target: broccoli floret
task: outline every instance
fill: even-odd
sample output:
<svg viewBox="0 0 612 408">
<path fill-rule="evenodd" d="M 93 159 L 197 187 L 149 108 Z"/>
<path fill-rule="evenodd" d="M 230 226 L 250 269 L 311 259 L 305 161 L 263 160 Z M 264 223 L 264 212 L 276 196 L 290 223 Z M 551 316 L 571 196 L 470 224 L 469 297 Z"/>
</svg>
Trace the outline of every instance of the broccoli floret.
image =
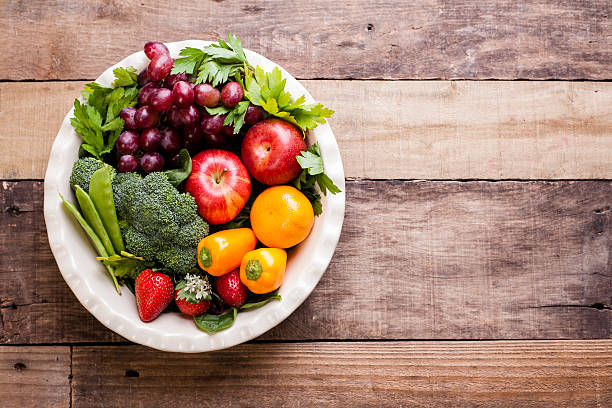
<svg viewBox="0 0 612 408">
<path fill-rule="evenodd" d="M 70 187 L 74 190 L 78 184 L 84 191 L 89 192 L 89 184 L 92 176 L 95 171 L 103 167 L 104 167 L 104 163 L 97 159 L 89 157 L 78 159 L 75 163 L 74 163 L 70 180 Z"/>
<path fill-rule="evenodd" d="M 196 248 L 199 241 L 209 233 L 208 225 L 197 213 L 197 206 L 193 197 L 188 194 L 180 193 L 168 180 L 166 175 L 160 172 L 150 174 L 143 178 L 135 173 L 119 173 L 113 180 L 113 194 L 119 222 L 127 251 L 135 255 L 159 262 L 173 272 L 181 275 L 190 271 L 196 264 Z"/>
<path fill-rule="evenodd" d="M 115 175 L 116 171 L 113 167 L 97 159 L 91 157 L 79 158 L 75 163 L 74 163 L 70 180 L 70 187 L 74 190 L 78 184 L 85 192 L 89 192 L 89 186 L 91 178 L 94 172 L 101 168 L 106 166 L 109 170 L 111 175 L 111 180 Z"/>
</svg>

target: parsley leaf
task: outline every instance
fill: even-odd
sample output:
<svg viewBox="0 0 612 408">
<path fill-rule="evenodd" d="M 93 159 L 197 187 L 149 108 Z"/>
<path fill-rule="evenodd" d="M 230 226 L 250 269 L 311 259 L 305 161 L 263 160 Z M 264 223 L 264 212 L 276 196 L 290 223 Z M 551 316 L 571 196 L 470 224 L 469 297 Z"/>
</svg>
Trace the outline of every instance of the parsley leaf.
<svg viewBox="0 0 612 408">
<path fill-rule="evenodd" d="M 118 68 L 114 70 L 115 78 L 114 84 L 131 84 L 127 86 L 106 87 L 94 82 L 86 84 L 82 93 L 85 104 L 76 99 L 74 103 L 74 116 L 71 121 L 76 133 L 80 134 L 83 139 L 82 149 L 98 159 L 104 154 L 109 153 L 113 148 L 124 126 L 124 122 L 119 116 L 120 111 L 127 106 L 135 106 L 137 99 L 138 91 L 136 70 L 132 67 L 127 68 Z"/>
<path fill-rule="evenodd" d="M 212 44 L 207 46 L 202 49 L 187 47 L 180 51 L 180 57 L 175 60 L 171 73 L 174 74 L 185 72 L 191 75 L 197 74 L 196 84 L 207 82 L 215 86 L 228 81 L 228 79 L 248 67 L 248 62 L 240 40 L 237 36 L 229 33 L 227 42 L 223 40 L 219 40 L 217 44 Z"/>
<path fill-rule="evenodd" d="M 138 76 L 136 69 L 133 67 L 128 67 L 126 68 L 120 67 L 113 70 L 116 79 L 113 83 L 113 86 L 117 87 L 122 86 L 131 86 L 137 84 Z"/>
<path fill-rule="evenodd" d="M 321 191 L 325 196 L 328 191 L 333 194 L 342 192 L 324 172 L 323 161 L 320 155 L 320 150 L 318 144 L 314 143 L 307 151 L 302 151 L 296 158 L 303 170 L 301 174 L 295 179 L 293 183 L 296 188 L 303 192 L 312 204 L 315 215 L 320 215 L 322 211 L 321 196 L 315 191 L 315 182 Z"/>
<path fill-rule="evenodd" d="M 245 95 L 253 104 L 261 106 L 265 111 L 272 115 L 288 121 L 298 126 L 304 131 L 315 128 L 320 123 L 325 123 L 325 118 L 329 118 L 335 111 L 325 107 L 321 103 L 310 104 L 305 104 L 306 100 L 303 95 L 291 103 L 291 95 L 284 90 L 286 82 L 282 77 L 280 69 L 276 67 L 269 73 L 264 72 L 262 68 L 257 66 L 252 74 L 249 70 L 245 71 L 245 77 L 244 81 Z"/>
</svg>

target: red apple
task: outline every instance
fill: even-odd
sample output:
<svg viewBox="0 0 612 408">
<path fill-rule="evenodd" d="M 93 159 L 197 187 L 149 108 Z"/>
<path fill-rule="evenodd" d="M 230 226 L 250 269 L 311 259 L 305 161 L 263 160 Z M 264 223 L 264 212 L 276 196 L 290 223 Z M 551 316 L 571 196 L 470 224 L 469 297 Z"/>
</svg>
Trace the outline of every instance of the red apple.
<svg viewBox="0 0 612 408">
<path fill-rule="evenodd" d="M 308 149 L 302 133 L 297 127 L 290 123 L 280 119 L 273 118 L 261 121 L 252 126 L 246 133 L 241 146 L 241 157 L 250 174 L 261 183 L 268 185 L 276 185 L 289 183 L 299 175 L 302 169 L 296 159 L 300 152 Z"/>
<path fill-rule="evenodd" d="M 228 151 L 217 149 L 211 149 L 200 152 L 192 158 L 192 171 L 185 184 L 185 191 L 191 194 L 196 200 L 199 214 L 210 224 L 221 224 L 229 221 L 236 217 L 248 201 L 251 191 L 251 181 L 247 170 L 236 154 Z"/>
</svg>

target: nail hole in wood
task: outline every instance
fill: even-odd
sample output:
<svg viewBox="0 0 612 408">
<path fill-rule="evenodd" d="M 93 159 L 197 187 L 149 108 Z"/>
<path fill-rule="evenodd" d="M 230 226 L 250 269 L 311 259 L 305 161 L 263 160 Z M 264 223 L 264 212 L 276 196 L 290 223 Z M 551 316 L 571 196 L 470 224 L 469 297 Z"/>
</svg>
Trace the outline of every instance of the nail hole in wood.
<svg viewBox="0 0 612 408">
<path fill-rule="evenodd" d="M 18 371 L 21 371 L 26 369 L 27 367 L 24 363 L 18 362 L 14 364 L 14 369 Z"/>
<path fill-rule="evenodd" d="M 125 375 L 126 377 L 135 378 L 139 377 L 139 372 L 137 371 L 128 369 L 127 371 L 126 369 Z"/>
<path fill-rule="evenodd" d="M 374 25 L 370 23 L 366 26 L 367 31 L 373 31 L 374 29 Z"/>
</svg>

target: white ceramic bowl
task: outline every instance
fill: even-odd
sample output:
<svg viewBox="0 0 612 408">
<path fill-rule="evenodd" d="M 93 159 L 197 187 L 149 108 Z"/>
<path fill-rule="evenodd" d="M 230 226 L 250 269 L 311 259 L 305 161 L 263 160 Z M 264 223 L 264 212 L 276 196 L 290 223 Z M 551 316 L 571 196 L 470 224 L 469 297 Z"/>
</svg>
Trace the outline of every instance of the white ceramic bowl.
<svg viewBox="0 0 612 408">
<path fill-rule="evenodd" d="M 149 324 L 142 322 L 138 316 L 135 298 L 125 286 L 120 297 L 115 291 L 110 279 L 99 262 L 95 260 L 96 254 L 80 227 L 62 207 L 59 193 L 76 202 L 69 186 L 69 178 L 73 162 L 77 159 L 77 154 L 81 139 L 74 131 L 70 123 L 73 109 L 65 117 L 52 148 L 45 178 L 44 191 L 44 214 L 51 248 L 64 279 L 85 308 L 107 327 L 127 339 L 160 350 L 179 352 L 202 352 L 226 348 L 255 338 L 283 321 L 308 297 L 324 273 L 331 259 L 339 238 L 344 217 L 345 197 L 344 172 L 338 147 L 329 124 L 321 124 L 308 135 L 308 143 L 319 142 L 326 173 L 342 190 L 341 194 L 323 196 L 323 214 L 316 218 L 312 232 L 304 242 L 290 252 L 285 280 L 280 289 L 282 301 L 272 302 L 259 309 L 239 314 L 232 327 L 215 334 L 208 334 L 199 330 L 191 319 L 175 313 L 165 313 Z M 133 66 L 140 71 L 147 66 L 148 60 L 142 51 L 131 55 L 105 71 L 95 82 L 109 86 L 113 80 L 113 69 L 122 66 Z M 315 101 L 301 84 L 281 67 L 282 74 L 287 80 L 286 89 L 295 97 L 304 94 L 309 104 Z M 177 57 L 181 48 L 188 46 L 200 48 L 211 43 L 206 41 L 185 41 L 166 44 L 172 56 Z M 266 71 L 272 70 L 276 64 L 254 52 L 245 50 L 249 62 L 254 66 L 260 65 Z"/>
</svg>

